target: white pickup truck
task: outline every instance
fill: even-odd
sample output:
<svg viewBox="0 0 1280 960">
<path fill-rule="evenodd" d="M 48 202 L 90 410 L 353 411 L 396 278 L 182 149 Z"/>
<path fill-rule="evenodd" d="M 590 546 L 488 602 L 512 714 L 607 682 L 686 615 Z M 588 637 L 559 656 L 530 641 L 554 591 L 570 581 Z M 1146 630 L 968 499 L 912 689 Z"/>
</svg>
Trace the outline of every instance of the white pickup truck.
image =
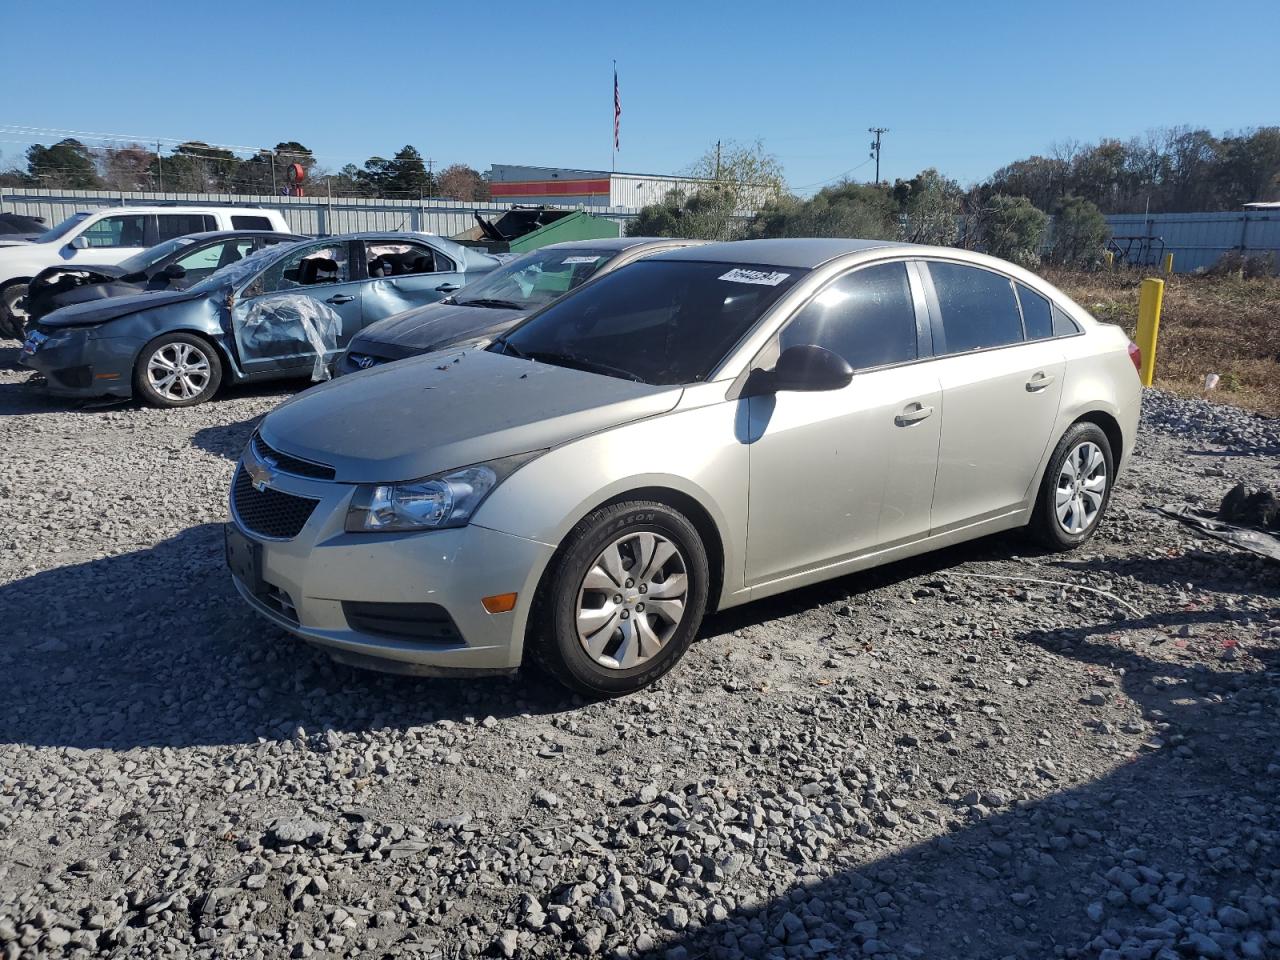
<svg viewBox="0 0 1280 960">
<path fill-rule="evenodd" d="M 219 230 L 256 230 L 290 232 L 289 226 L 279 211 L 254 207 L 140 206 L 102 208 L 77 212 L 30 243 L 0 247 L 0 337 L 21 338 L 26 319 L 24 303 L 28 281 L 43 269 L 79 261 L 96 264 L 115 264 L 162 241 L 192 233 Z"/>
</svg>

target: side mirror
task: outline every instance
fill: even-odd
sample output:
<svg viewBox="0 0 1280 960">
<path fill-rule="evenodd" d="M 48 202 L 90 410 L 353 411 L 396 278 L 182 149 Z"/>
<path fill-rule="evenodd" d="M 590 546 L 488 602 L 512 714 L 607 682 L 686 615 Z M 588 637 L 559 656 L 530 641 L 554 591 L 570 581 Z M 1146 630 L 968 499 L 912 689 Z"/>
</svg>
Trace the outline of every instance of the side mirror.
<svg viewBox="0 0 1280 960">
<path fill-rule="evenodd" d="M 758 370 L 752 372 L 749 382 L 749 396 L 784 391 L 821 392 L 841 389 L 851 382 L 854 370 L 844 359 L 826 348 L 810 344 L 800 344 L 783 350 L 772 371 Z"/>
<path fill-rule="evenodd" d="M 77 236 L 70 241 L 69 246 L 77 250 L 88 248 L 88 241 L 82 236 Z"/>
<path fill-rule="evenodd" d="M 161 271 L 163 276 L 171 280 L 181 279 L 185 277 L 187 271 L 183 267 L 176 263 L 171 263 Z"/>
</svg>

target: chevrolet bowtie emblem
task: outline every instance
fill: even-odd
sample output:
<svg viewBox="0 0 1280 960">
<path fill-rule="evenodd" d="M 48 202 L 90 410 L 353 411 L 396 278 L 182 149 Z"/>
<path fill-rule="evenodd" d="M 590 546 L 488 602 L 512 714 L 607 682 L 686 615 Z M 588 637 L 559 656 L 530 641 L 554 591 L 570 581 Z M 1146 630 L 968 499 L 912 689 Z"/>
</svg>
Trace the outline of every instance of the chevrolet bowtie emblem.
<svg viewBox="0 0 1280 960">
<path fill-rule="evenodd" d="M 273 460 L 264 457 L 260 459 L 256 458 L 246 459 L 245 468 L 250 478 L 253 488 L 259 492 L 264 492 L 269 486 L 274 477 L 274 469 L 277 465 Z"/>
</svg>

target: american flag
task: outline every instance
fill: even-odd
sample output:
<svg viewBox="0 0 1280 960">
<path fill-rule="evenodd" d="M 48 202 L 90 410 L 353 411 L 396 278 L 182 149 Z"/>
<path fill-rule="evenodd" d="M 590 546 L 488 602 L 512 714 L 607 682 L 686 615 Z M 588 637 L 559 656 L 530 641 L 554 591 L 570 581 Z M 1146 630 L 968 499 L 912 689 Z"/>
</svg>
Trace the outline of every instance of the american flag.
<svg viewBox="0 0 1280 960">
<path fill-rule="evenodd" d="M 620 126 L 621 106 L 617 72 L 615 64 L 614 71 L 614 151 L 618 150 L 620 143 Z"/>
</svg>

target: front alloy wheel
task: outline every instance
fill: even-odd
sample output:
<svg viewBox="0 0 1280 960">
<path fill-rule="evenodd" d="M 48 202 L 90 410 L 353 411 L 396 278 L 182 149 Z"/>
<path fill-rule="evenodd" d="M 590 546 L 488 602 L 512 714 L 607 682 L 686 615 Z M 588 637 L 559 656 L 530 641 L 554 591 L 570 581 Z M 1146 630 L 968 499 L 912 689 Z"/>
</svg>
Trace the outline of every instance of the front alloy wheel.
<svg viewBox="0 0 1280 960">
<path fill-rule="evenodd" d="M 584 577 L 578 596 L 577 630 L 582 647 L 597 664 L 608 669 L 628 669 L 647 662 L 658 655 L 675 634 L 683 619 L 689 586 L 684 558 L 674 543 L 659 533 L 642 532 L 621 536 L 602 551 Z"/>
<path fill-rule="evenodd" d="M 531 656 L 560 683 L 588 697 L 608 697 L 633 692 L 654 682 L 675 665 L 693 640 L 706 607 L 710 581 L 707 553 L 698 531 L 684 514 L 663 502 L 629 501 L 599 508 L 579 522 L 564 539 L 539 588 L 526 637 L 526 647 Z"/>
<path fill-rule="evenodd" d="M 135 387 L 144 399 L 155 406 L 178 407 L 193 406 L 210 398 L 218 389 L 222 374 L 220 359 L 210 343 L 197 336 L 180 332 L 159 337 L 142 349 L 135 366 Z"/>
</svg>

